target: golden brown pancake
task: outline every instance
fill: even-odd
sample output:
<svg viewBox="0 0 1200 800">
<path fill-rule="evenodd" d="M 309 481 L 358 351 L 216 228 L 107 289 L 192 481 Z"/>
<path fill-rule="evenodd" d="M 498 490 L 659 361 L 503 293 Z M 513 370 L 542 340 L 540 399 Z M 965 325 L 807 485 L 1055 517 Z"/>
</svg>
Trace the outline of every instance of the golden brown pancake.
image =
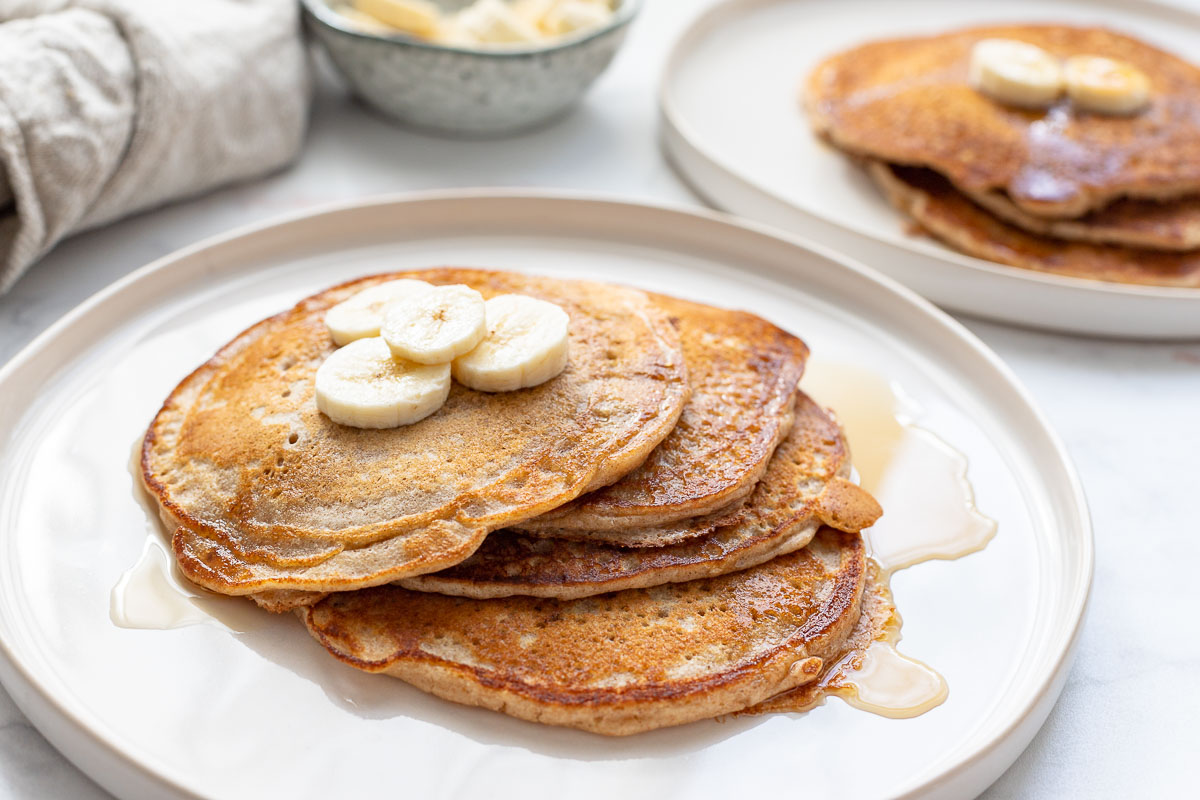
<svg viewBox="0 0 1200 800">
<path fill-rule="evenodd" d="M 876 162 L 867 166 L 869 172 L 895 206 L 908 214 L 928 233 L 966 254 L 1005 264 L 1058 275 L 1124 283 L 1200 288 L 1200 251 L 1176 252 L 1145 250 L 1080 242 L 1071 242 L 1034 235 L 1001 221 L 973 203 L 941 176 L 926 169 L 893 167 Z"/>
<path fill-rule="evenodd" d="M 326 290 L 242 333 L 175 388 L 149 429 L 143 449 L 143 479 L 175 531 L 173 549 L 186 576 L 203 587 L 231 595 L 278 589 L 321 591 L 353 589 L 443 568 L 469 557 L 489 531 L 530 518 L 617 479 L 638 465 L 673 428 L 689 392 L 678 335 L 667 317 L 644 292 L 615 286 L 488 271 L 450 268 L 372 276 Z M 563 374 L 531 390 L 489 394 L 454 386 L 443 408 L 415 424 L 387 430 L 365 430 L 336 425 L 316 409 L 313 385 L 315 370 L 335 348 L 323 320 L 325 310 L 368 286 L 399 277 L 473 286 L 486 297 L 515 291 L 559 304 L 570 314 L 570 361 Z"/>
<path fill-rule="evenodd" d="M 1026 213 L 1001 192 L 985 192 L 968 196 L 972 200 L 1001 219 L 1030 233 L 1053 238 L 1102 244 L 1115 244 L 1144 249 L 1180 251 L 1200 249 L 1200 195 L 1160 201 L 1123 198 L 1077 219 L 1051 219 Z"/>
<path fill-rule="evenodd" d="M 558 535 L 563 531 L 643 530 L 725 510 L 752 491 L 789 426 L 793 395 L 809 351 L 802 341 L 753 314 L 711 307 L 655 294 L 654 299 L 678 324 L 692 392 L 676 427 L 642 465 L 617 482 L 523 524 L 522 528 Z"/>
<path fill-rule="evenodd" d="M 1048 217 L 1078 217 L 1123 196 L 1159 199 L 1200 194 L 1200 69 L 1143 41 L 1103 29 L 1050 25 L 1011 25 L 974 28 L 945 34 L 871 42 L 838 54 L 820 64 L 807 81 L 806 102 L 814 128 L 844 150 L 871 159 L 934 169 L 970 195 L 1002 190 L 1024 213 Z M 1151 104 L 1143 112 L 1127 117 L 1079 112 L 1065 99 L 1044 112 L 1004 106 L 969 86 L 968 67 L 972 46 L 983 38 L 1010 38 L 1034 44 L 1061 58 L 1088 53 L 1128 61 L 1147 75 L 1151 85 Z"/>
<path fill-rule="evenodd" d="M 717 578 L 614 593 L 564 602 L 526 597 L 480 600 L 411 591 L 394 585 L 334 594 L 299 612 L 313 636 L 337 658 L 358 669 L 392 675 L 445 699 L 495 710 L 527 720 L 620 736 L 738 711 L 816 679 L 827 659 L 836 658 L 857 623 L 868 568 L 861 536 L 823 529 L 807 547 L 753 568 Z"/>
<path fill-rule="evenodd" d="M 406 588 L 482 599 L 518 595 L 572 599 L 607 592 L 712 577 L 751 567 L 807 545 L 821 523 L 853 531 L 872 525 L 882 512 L 870 494 L 846 480 L 850 471 L 849 452 L 837 423 L 806 395 L 798 394 L 793 429 L 776 450 L 768 468 L 737 521 L 704 536 L 671 546 L 631 549 L 595 542 L 578 542 L 534 537 L 512 530 L 493 532 L 469 559 L 445 570 L 399 581 Z"/>
</svg>

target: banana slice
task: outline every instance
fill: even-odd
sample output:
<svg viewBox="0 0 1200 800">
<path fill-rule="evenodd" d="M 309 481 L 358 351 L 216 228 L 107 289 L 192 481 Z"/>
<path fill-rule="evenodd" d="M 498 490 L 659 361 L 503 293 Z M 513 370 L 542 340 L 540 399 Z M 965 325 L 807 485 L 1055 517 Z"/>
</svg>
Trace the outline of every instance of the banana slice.
<svg viewBox="0 0 1200 800">
<path fill-rule="evenodd" d="M 594 0 L 560 0 L 541 21 L 541 26 L 548 34 L 563 36 L 582 31 L 601 27 L 611 20 L 612 12 L 607 3 Z"/>
<path fill-rule="evenodd" d="M 537 42 L 540 37 L 537 29 L 502 0 L 480 0 L 459 13 L 456 19 L 459 28 L 479 43 L 488 44 L 517 44 Z"/>
<path fill-rule="evenodd" d="M 408 296 L 388 306 L 380 334 L 391 349 L 393 355 L 423 364 L 445 364 L 475 348 L 487 333 L 485 303 L 480 293 L 464 285 L 435 286 L 431 291 Z"/>
<path fill-rule="evenodd" d="M 423 38 L 433 38 L 437 32 L 441 19 L 438 7 L 427 0 L 354 0 L 354 8 L 372 17 L 385 24 L 402 31 Z"/>
<path fill-rule="evenodd" d="M 1073 103 L 1081 109 L 1105 114 L 1128 115 L 1143 109 L 1150 100 L 1150 82 L 1145 74 L 1129 63 L 1099 56 L 1085 55 L 1068 58 L 1065 63 L 1064 72 L 1067 92 Z"/>
<path fill-rule="evenodd" d="M 1005 104 L 1028 108 L 1044 108 L 1053 104 L 1063 91 L 1063 73 L 1057 59 L 1037 46 L 1015 40 L 994 38 L 979 40 L 972 50 L 969 71 L 969 81 L 974 88 Z"/>
<path fill-rule="evenodd" d="M 397 29 L 380 21 L 374 17 L 348 5 L 339 5 L 331 7 L 357 30 L 361 32 L 386 35 L 396 33 Z"/>
<path fill-rule="evenodd" d="M 379 335 L 387 306 L 402 299 L 418 295 L 433 290 L 433 285 L 422 281 L 403 279 L 380 284 L 364 290 L 328 310 L 325 321 L 336 344 L 342 346 L 358 339 Z"/>
<path fill-rule="evenodd" d="M 535 28 L 539 27 L 542 21 L 559 0 L 512 0 L 510 5 L 514 12 Z"/>
<path fill-rule="evenodd" d="M 472 351 L 452 361 L 453 377 L 468 388 L 489 392 L 509 391 L 536 386 L 560 374 L 567 366 L 569 317 L 564 310 L 555 304 L 522 295 L 499 295 L 485 302 L 488 334 Z"/>
<path fill-rule="evenodd" d="M 414 423 L 437 411 L 446 400 L 451 386 L 450 364 L 425 365 L 394 358 L 386 342 L 380 336 L 357 340 L 331 354 L 317 371 L 315 378 L 315 392 L 318 409 L 335 422 L 349 426 L 374 429 L 391 428 Z"/>
<path fill-rule="evenodd" d="M 443 18 L 434 39 L 437 43 L 462 48 L 470 48 L 479 44 L 478 40 L 468 31 L 462 27 L 457 15 Z"/>
</svg>

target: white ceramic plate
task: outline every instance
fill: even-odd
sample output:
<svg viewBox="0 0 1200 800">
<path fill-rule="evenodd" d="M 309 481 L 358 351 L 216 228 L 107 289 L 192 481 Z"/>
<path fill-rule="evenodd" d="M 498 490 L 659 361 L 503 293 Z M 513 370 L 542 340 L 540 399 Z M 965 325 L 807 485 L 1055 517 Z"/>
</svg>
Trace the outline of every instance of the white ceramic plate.
<svg viewBox="0 0 1200 800">
<path fill-rule="evenodd" d="M 813 136 L 798 103 L 801 81 L 823 57 L 871 39 L 936 32 L 990 21 L 1046 20 L 1103 25 L 1132 33 L 1193 59 L 1200 36 L 1200 17 L 1183 10 L 1132 0 L 1015 0 L 1002 3 L 945 2 L 940 0 L 732 0 L 716 6 L 696 21 L 676 45 L 663 78 L 660 96 L 666 150 L 685 178 L 714 205 L 822 242 L 883 271 L 944 307 L 993 319 L 1044 328 L 1097 335 L 1142 338 L 1200 338 L 1200 290 L 1129 286 L 1041 274 L 961 255 L 929 239 L 908 235 L 904 218 L 887 203 L 859 166 Z"/>
<path fill-rule="evenodd" d="M 1005 367 L 960 325 L 888 280 L 814 249 L 708 214 L 564 196 L 445 194 L 341 207 L 212 240 L 152 264 L 97 295 L 46 332 L 0 372 L 0 675 L 19 705 L 57 747 L 104 786 L 123 796 L 287 796 L 536 797 L 540 796 L 697 798 L 793 792 L 798 782 L 812 796 L 875 797 L 915 794 L 957 798 L 980 791 L 1016 758 L 1045 718 L 1061 687 L 1088 593 L 1092 560 L 1091 534 L 1081 490 L 1059 443 Z M 709 721 L 620 740 L 542 727 L 435 699 L 388 678 L 362 674 L 331 659 L 291 616 L 269 617 L 236 600 L 239 633 L 211 623 L 165 631 L 117 628 L 109 619 L 110 592 L 122 573 L 137 561 L 149 528 L 127 472 L 131 448 L 173 384 L 244 327 L 329 284 L 376 271 L 450 263 L 614 280 L 756 311 L 802 335 L 821 358 L 860 365 L 895 380 L 925 409 L 920 422 L 967 454 L 979 508 L 999 520 L 999 534 L 985 551 L 954 562 L 933 562 L 897 574 L 893 587 L 906 621 L 902 650 L 939 668 L 951 685 L 948 702 L 921 717 L 903 721 L 880 718 L 833 700 L 811 713 Z"/>
</svg>

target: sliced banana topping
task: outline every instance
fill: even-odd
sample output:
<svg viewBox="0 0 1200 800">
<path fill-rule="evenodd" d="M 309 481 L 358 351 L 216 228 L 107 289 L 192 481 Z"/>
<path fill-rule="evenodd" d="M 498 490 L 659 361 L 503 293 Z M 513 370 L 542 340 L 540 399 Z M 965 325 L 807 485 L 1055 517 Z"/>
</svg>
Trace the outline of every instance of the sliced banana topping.
<svg viewBox="0 0 1200 800">
<path fill-rule="evenodd" d="M 514 12 L 536 28 L 540 28 L 541 22 L 560 0 L 512 0 L 510 5 Z"/>
<path fill-rule="evenodd" d="M 598 28 L 606 24 L 613 15 L 607 3 L 594 0 L 560 0 L 541 20 L 541 28 L 548 33 L 562 36 L 590 29 Z"/>
<path fill-rule="evenodd" d="M 499 295 L 486 301 L 487 336 L 471 351 L 453 361 L 453 377 L 468 388 L 490 392 L 509 391 L 536 386 L 560 374 L 567 366 L 569 317 L 564 310 L 555 304 L 522 295 Z"/>
<path fill-rule="evenodd" d="M 434 41 L 440 44 L 464 48 L 469 48 L 477 46 L 478 42 L 474 36 L 461 25 L 457 15 L 445 16 L 439 25 Z"/>
<path fill-rule="evenodd" d="M 354 0 L 353 8 L 391 27 L 422 38 L 431 38 L 437 33 L 441 18 L 438 6 L 427 0 Z"/>
<path fill-rule="evenodd" d="M 336 5 L 331 7 L 356 29 L 361 32 L 376 34 L 389 35 L 397 32 L 397 29 L 380 21 L 375 17 L 349 5 Z"/>
<path fill-rule="evenodd" d="M 1064 74 L 1068 96 L 1078 108 L 1103 114 L 1126 115 L 1134 113 L 1145 107 L 1150 98 L 1150 82 L 1145 74 L 1129 63 L 1104 57 L 1089 55 L 1069 57 L 1064 64 Z"/>
<path fill-rule="evenodd" d="M 450 364 L 426 365 L 394 358 L 386 342 L 380 336 L 357 340 L 333 352 L 319 368 L 315 377 L 315 392 L 318 409 L 335 422 L 353 427 L 379 429 L 396 427 L 417 422 L 438 410 L 446 400 L 451 386 Z"/>
<path fill-rule="evenodd" d="M 433 290 L 433 285 L 423 281 L 403 279 L 388 282 L 366 289 L 329 309 L 324 318 L 335 343 L 341 346 L 361 338 L 379 336 L 386 308 L 397 301 Z"/>
<path fill-rule="evenodd" d="M 520 44 L 536 42 L 541 38 L 538 29 L 526 19 L 517 13 L 504 0 L 480 0 L 457 14 L 458 27 L 469 35 L 476 41 L 483 44 Z"/>
<path fill-rule="evenodd" d="M 408 296 L 388 306 L 381 331 L 382 336 L 395 356 L 424 364 L 445 364 L 475 348 L 488 332 L 484 299 L 480 293 L 464 285 L 435 286 L 431 291 Z"/>
<path fill-rule="evenodd" d="M 459 47 L 488 47 L 525 46 L 601 27 L 610 22 L 614 15 L 611 0 L 477 0 L 470 5 L 452 4 L 459 7 L 455 12 L 445 11 L 427 0 L 345 0 L 330 6 L 361 32 L 386 34 L 405 33 L 441 44 Z"/>
<path fill-rule="evenodd" d="M 556 376 L 567 367 L 569 316 L 557 305 L 522 295 L 502 295 L 485 301 L 479 292 L 465 285 L 436 286 L 422 281 L 403 279 L 376 285 L 329 309 L 324 318 L 336 343 L 344 346 L 332 353 L 315 373 L 317 408 L 336 423 L 363 428 L 389 428 L 414 423 L 434 413 L 447 399 L 452 375 L 468 388 L 489 392 L 508 391 L 535 386 Z"/>
<path fill-rule="evenodd" d="M 974 88 L 1004 104 L 1026 108 L 1045 108 L 1053 104 L 1063 91 L 1064 85 L 1063 71 L 1057 59 L 1040 47 L 1016 40 L 993 38 L 977 41 L 972 51 L 969 70 L 969 81 Z"/>
</svg>

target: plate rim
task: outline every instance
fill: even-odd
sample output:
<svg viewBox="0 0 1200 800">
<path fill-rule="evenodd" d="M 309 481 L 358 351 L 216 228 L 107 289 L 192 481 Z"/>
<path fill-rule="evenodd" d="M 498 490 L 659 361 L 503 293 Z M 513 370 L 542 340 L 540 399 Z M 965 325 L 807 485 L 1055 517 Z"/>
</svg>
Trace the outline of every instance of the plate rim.
<svg viewBox="0 0 1200 800">
<path fill-rule="evenodd" d="M 698 221 L 717 230 L 746 234 L 802 251 L 878 285 L 880 289 L 956 338 L 1020 399 L 1052 454 L 1070 497 L 1070 508 L 1064 508 L 1078 534 L 1079 553 L 1074 560 L 1080 580 L 1065 604 L 1070 610 L 1069 632 L 1056 658 L 1015 713 L 1008 726 L 956 764 L 923 781 L 903 789 L 903 797 L 925 796 L 944 789 L 947 783 L 993 761 L 989 784 L 1019 756 L 1057 700 L 1074 655 L 1086 615 L 1094 573 L 1094 531 L 1083 487 L 1070 454 L 1025 386 L 1003 360 L 963 324 L 894 279 L 829 248 L 761 223 L 741 219 L 720 211 L 676 203 L 648 201 L 604 193 L 518 188 L 467 189 L 391 193 L 329 203 L 272 217 L 205 238 L 156 259 L 100 289 L 59 318 L 0 367 L 0 388 L 59 337 L 104 303 L 201 252 L 245 240 L 243 244 L 299 221 L 374 208 L 445 202 L 549 201 L 554 204 L 597 205 L 628 214 L 649 210 Z M 88 720 L 83 719 L 35 674 L 0 627 L 0 682 L 12 694 L 14 702 L 61 754 L 107 790 L 134 788 L 135 796 L 161 796 L 164 791 L 179 797 L 203 797 L 173 778 L 171 770 L 140 760 Z M 1029 736 L 1011 756 L 997 758 L 997 752 L 1027 730 Z M 137 786 L 121 783 L 106 770 L 113 766 Z"/>
<path fill-rule="evenodd" d="M 899 249 L 914 257 L 938 260 L 1007 281 L 1025 282 L 1104 296 L 1149 298 L 1200 303 L 1200 287 L 1174 287 L 1121 283 L 1041 272 L 1003 264 L 964 254 L 945 247 L 945 252 L 929 253 L 902 236 L 883 236 L 823 214 L 817 209 L 801 206 L 743 175 L 702 144 L 693 127 L 679 109 L 671 90 L 676 75 L 694 47 L 708 34 L 718 21 L 737 15 L 744 15 L 765 7 L 787 3 L 812 3 L 818 0 L 720 0 L 690 22 L 673 44 L 659 78 L 657 96 L 661 123 L 675 136 L 662 137 L 669 153 L 681 142 L 729 179 L 774 202 L 836 228 L 841 232 L 882 245 Z M 1132 6 L 1137 9 L 1182 16 L 1200 33 L 1200 12 L 1154 0 L 1094 0 L 1094 4 L 1110 6 Z M 692 173 L 672 157 L 672 163 L 690 186 L 696 187 Z M 725 203 L 706 191 L 700 191 L 706 200 L 725 208 Z"/>
</svg>

